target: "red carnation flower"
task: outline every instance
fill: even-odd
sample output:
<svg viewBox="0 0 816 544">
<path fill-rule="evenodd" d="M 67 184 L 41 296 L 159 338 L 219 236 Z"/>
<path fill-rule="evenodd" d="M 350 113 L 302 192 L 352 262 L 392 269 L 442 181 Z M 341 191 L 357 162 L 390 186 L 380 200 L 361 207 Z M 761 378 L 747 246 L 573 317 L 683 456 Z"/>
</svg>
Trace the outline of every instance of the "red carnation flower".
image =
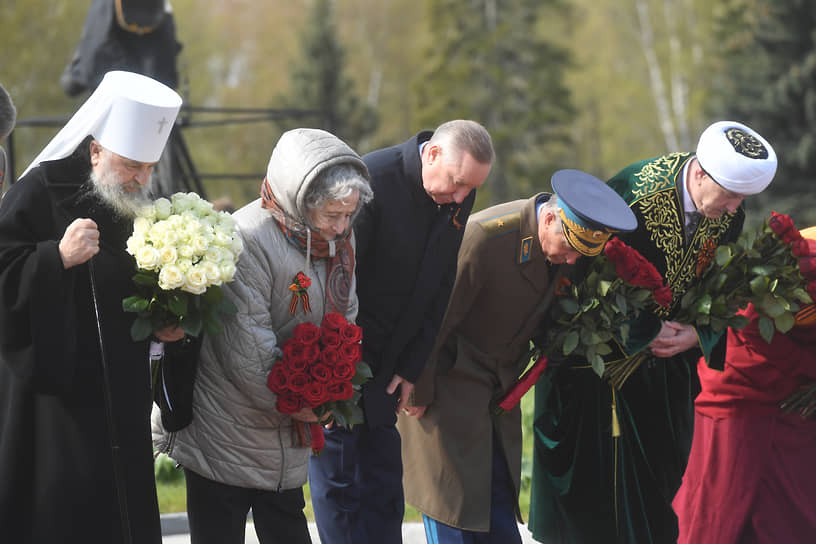
<svg viewBox="0 0 816 544">
<path fill-rule="evenodd" d="M 339 348 L 340 352 L 340 360 L 351 363 L 355 363 L 359 362 L 362 358 L 362 349 L 360 344 L 355 343 L 353 344 L 344 344 Z"/>
<path fill-rule="evenodd" d="M 310 375 L 316 381 L 322 383 L 328 383 L 331 379 L 333 375 L 333 371 L 329 366 L 324 363 L 315 363 L 309 370 Z"/>
<path fill-rule="evenodd" d="M 268 388 L 274 393 L 279 395 L 288 390 L 288 381 L 286 373 L 282 365 L 276 362 L 273 367 L 268 376 L 267 383 Z"/>
<path fill-rule="evenodd" d="M 811 280 L 816 279 L 816 257 L 806 257 L 799 260 L 799 266 L 800 272 L 806 279 Z"/>
<path fill-rule="evenodd" d="M 663 285 L 663 280 L 657 269 L 638 252 L 621 241 L 617 238 L 611 238 L 605 246 L 605 255 L 614 264 L 616 272 L 622 280 L 634 286 L 655 290 Z"/>
<path fill-rule="evenodd" d="M 343 342 L 348 343 L 354 343 L 362 341 L 362 328 L 356 325 L 352 324 L 348 324 L 343 326 L 340 330 L 340 335 Z"/>
<path fill-rule="evenodd" d="M 321 332 L 319 327 L 310 322 L 304 322 L 295 326 L 293 332 L 293 337 L 295 340 L 304 344 L 308 344 L 316 342 L 320 339 Z"/>
<path fill-rule="evenodd" d="M 781 236 L 781 240 L 787 245 L 791 245 L 796 242 L 803 239 L 800 232 L 796 228 L 792 228 L 787 231 Z"/>
<path fill-rule="evenodd" d="M 772 212 L 771 216 L 768 221 L 768 224 L 771 229 L 777 236 L 781 237 L 789 230 L 793 228 L 793 222 L 789 215 L 779 214 L 776 212 Z"/>
<path fill-rule="evenodd" d="M 333 368 L 333 374 L 335 379 L 341 381 L 350 381 L 353 377 L 356 371 L 356 366 L 350 362 L 344 361 L 339 361 Z"/>
<path fill-rule="evenodd" d="M 807 239 L 799 237 L 801 238 L 791 243 L 791 249 L 794 256 L 799 257 L 816 256 L 816 240 Z"/>
<path fill-rule="evenodd" d="M 296 274 L 296 282 L 301 289 L 307 289 L 311 284 L 311 279 L 304 273 L 301 271 Z"/>
<path fill-rule="evenodd" d="M 338 313 L 334 312 L 330 312 L 325 315 L 322 322 L 322 328 L 335 331 L 339 331 L 343 326 L 347 324 L 345 317 Z"/>
<path fill-rule="evenodd" d="M 339 348 L 343 341 L 342 337 L 338 331 L 330 330 L 324 330 L 323 335 L 322 342 L 323 346 L 330 348 Z"/>
<path fill-rule="evenodd" d="M 669 307 L 672 301 L 673 297 L 671 290 L 669 286 L 664 286 L 654 290 L 653 295 L 656 303 L 665 308 Z"/>
<path fill-rule="evenodd" d="M 310 377 L 304 372 L 293 372 L 288 378 L 288 384 L 289 390 L 294 393 L 298 394 L 302 393 L 308 384 L 312 381 Z"/>
<path fill-rule="evenodd" d="M 302 408 L 302 401 L 300 397 L 291 393 L 285 393 L 278 396 L 276 403 L 276 409 L 283 414 L 293 414 Z"/>
<path fill-rule="evenodd" d="M 351 399 L 354 393 L 353 385 L 347 381 L 343 382 L 338 382 L 330 384 L 327 387 L 331 400 L 339 401 Z"/>
<path fill-rule="evenodd" d="M 320 361 L 324 363 L 330 367 L 334 367 L 341 359 L 339 350 L 335 348 L 331 348 L 327 347 L 321 353 L 320 357 Z"/>
<path fill-rule="evenodd" d="M 326 384 L 314 381 L 307 385 L 303 392 L 303 399 L 307 406 L 314 408 L 330 400 L 330 396 Z"/>
</svg>

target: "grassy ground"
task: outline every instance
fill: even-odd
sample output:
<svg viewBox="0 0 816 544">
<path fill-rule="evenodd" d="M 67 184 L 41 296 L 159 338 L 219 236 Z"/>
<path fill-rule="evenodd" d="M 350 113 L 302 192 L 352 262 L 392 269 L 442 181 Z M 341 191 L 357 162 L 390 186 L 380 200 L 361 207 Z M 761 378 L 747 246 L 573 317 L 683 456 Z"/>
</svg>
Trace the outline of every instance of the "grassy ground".
<svg viewBox="0 0 816 544">
<path fill-rule="evenodd" d="M 160 513 L 186 512 L 186 495 L 183 472 L 174 468 L 174 462 L 164 455 L 160 455 L 156 464 L 156 476 Z M 528 516 L 531 472 L 532 438 L 531 434 L 533 414 L 533 394 L 532 389 L 522 400 L 522 406 L 524 438 L 522 472 L 522 482 L 520 496 L 520 507 L 526 522 Z M 313 514 L 308 483 L 304 488 L 306 503 L 305 513 L 309 521 L 313 521 Z M 405 521 L 421 521 L 421 516 L 412 506 L 406 505 L 405 512 Z"/>
</svg>

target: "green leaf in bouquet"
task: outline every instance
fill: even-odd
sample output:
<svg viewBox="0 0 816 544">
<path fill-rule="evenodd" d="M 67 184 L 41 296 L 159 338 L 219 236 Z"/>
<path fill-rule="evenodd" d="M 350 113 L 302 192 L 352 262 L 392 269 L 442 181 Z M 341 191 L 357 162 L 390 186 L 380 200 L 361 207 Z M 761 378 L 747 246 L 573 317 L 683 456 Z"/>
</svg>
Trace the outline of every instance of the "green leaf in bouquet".
<svg viewBox="0 0 816 544">
<path fill-rule="evenodd" d="M 149 300 L 139 296 L 131 296 L 123 299 L 122 303 L 122 307 L 125 312 L 141 312 L 147 309 L 149 304 Z"/>
<path fill-rule="evenodd" d="M 216 285 L 211 285 L 201 296 L 203 302 L 214 307 L 217 307 L 221 300 L 224 298 L 222 289 Z"/>
<path fill-rule="evenodd" d="M 360 424 L 364 422 L 364 416 L 363 409 L 357 404 L 352 404 L 351 407 L 351 413 L 348 419 L 348 426 L 352 427 L 356 424 Z"/>
<path fill-rule="evenodd" d="M 152 274 L 143 272 L 139 272 L 134 275 L 132 279 L 135 284 L 144 286 L 153 287 L 158 285 L 158 278 L 156 274 Z"/>
<path fill-rule="evenodd" d="M 750 271 L 752 275 L 761 276 L 770 276 L 776 271 L 776 267 L 772 265 L 757 265 L 752 267 L 751 267 Z"/>
<path fill-rule="evenodd" d="M 358 375 L 364 378 L 370 379 L 373 378 L 373 373 L 370 367 L 367 362 L 362 361 L 356 362 L 355 371 L 355 375 Z"/>
<path fill-rule="evenodd" d="M 712 281 L 713 287 L 715 291 L 720 291 L 728 280 L 728 274 L 721 272 L 714 277 Z"/>
<path fill-rule="evenodd" d="M 188 307 L 187 296 L 181 293 L 175 292 L 169 296 L 167 303 L 168 308 L 175 316 L 182 317 L 187 313 Z"/>
<path fill-rule="evenodd" d="M 702 314 L 697 316 L 696 321 L 696 325 L 699 326 L 705 326 L 709 325 L 710 321 L 710 317 L 707 315 L 702 315 Z"/>
<path fill-rule="evenodd" d="M 707 315 L 710 313 L 712 300 L 710 294 L 704 294 L 697 300 L 694 306 L 695 309 L 698 314 Z"/>
<path fill-rule="evenodd" d="M 238 309 L 236 305 L 232 301 L 229 297 L 223 296 L 220 301 L 217 308 L 218 312 L 228 314 L 233 314 L 237 313 Z"/>
<path fill-rule="evenodd" d="M 605 366 L 603 358 L 598 354 L 593 352 L 588 358 L 591 364 L 593 370 L 599 377 L 603 377 L 605 370 Z"/>
<path fill-rule="evenodd" d="M 603 297 L 605 297 L 609 291 L 610 287 L 611 287 L 613 282 L 608 280 L 601 280 L 599 283 L 598 290 L 599 294 Z"/>
<path fill-rule="evenodd" d="M 648 300 L 652 297 L 652 293 L 646 289 L 639 289 L 632 295 L 632 300 L 643 303 Z"/>
<path fill-rule="evenodd" d="M 722 333 L 727 329 L 728 325 L 728 320 L 719 317 L 710 316 L 710 326 L 713 331 L 718 333 Z"/>
<path fill-rule="evenodd" d="M 762 258 L 762 253 L 759 251 L 753 248 L 752 248 L 745 252 L 747 256 L 752 259 L 758 259 Z"/>
<path fill-rule="evenodd" d="M 579 307 L 577 301 L 571 298 L 559 298 L 559 304 L 565 313 L 570 315 L 574 315 L 578 313 Z"/>
<path fill-rule="evenodd" d="M 730 246 L 726 245 L 718 247 L 715 252 L 714 260 L 718 266 L 723 267 L 729 262 L 733 254 Z"/>
<path fill-rule="evenodd" d="M 686 292 L 681 299 L 681 303 L 680 305 L 682 309 L 687 309 L 691 307 L 699 297 L 697 289 L 693 288 L 689 288 Z"/>
<path fill-rule="evenodd" d="M 711 307 L 711 313 L 714 315 L 722 316 L 728 312 L 728 307 L 726 299 L 724 294 L 720 294 L 713 299 Z"/>
<path fill-rule="evenodd" d="M 130 329 L 131 337 L 136 341 L 140 341 L 149 337 L 153 331 L 153 327 L 149 317 L 138 316 L 135 320 Z"/>
<path fill-rule="evenodd" d="M 573 352 L 578 345 L 579 339 L 579 335 L 577 331 L 572 330 L 566 334 L 563 345 L 562 350 L 564 355 L 568 355 Z"/>
<path fill-rule="evenodd" d="M 763 315 L 759 317 L 758 326 L 761 337 L 768 343 L 771 343 L 774 334 L 775 328 L 774 322 L 768 317 Z"/>
<path fill-rule="evenodd" d="M 625 314 L 628 312 L 628 304 L 624 295 L 619 292 L 616 296 L 616 306 L 620 313 Z"/>
<path fill-rule="evenodd" d="M 787 303 L 787 301 L 781 301 L 774 296 L 768 295 L 761 300 L 757 305 L 760 311 L 769 317 L 774 319 L 786 312 L 786 309 L 782 302 Z"/>
<path fill-rule="evenodd" d="M 619 332 L 621 343 L 625 345 L 628 343 L 630 332 L 631 325 L 627 322 L 622 324 L 619 329 Z"/>
<path fill-rule="evenodd" d="M 750 323 L 750 318 L 740 314 L 736 314 L 728 319 L 728 326 L 732 328 L 737 330 L 742 329 Z"/>
<path fill-rule="evenodd" d="M 601 343 L 596 346 L 596 350 L 598 354 L 602 356 L 611 354 L 613 351 L 611 347 L 606 343 Z"/>
<path fill-rule="evenodd" d="M 795 323 L 795 317 L 793 313 L 789 312 L 785 312 L 774 319 L 775 328 L 782 333 L 786 333 L 792 329 Z"/>
<path fill-rule="evenodd" d="M 813 303 L 813 299 L 810 296 L 805 290 L 800 287 L 798 287 L 793 290 L 792 295 L 797 301 L 802 302 L 808 304 Z"/>
<path fill-rule="evenodd" d="M 196 337 L 201 333 L 203 325 L 201 315 L 197 312 L 189 312 L 181 321 L 181 325 L 186 334 Z"/>
<path fill-rule="evenodd" d="M 223 326 L 216 313 L 208 312 L 204 318 L 203 323 L 203 329 L 206 334 L 212 335 L 219 334 L 223 332 Z"/>
</svg>

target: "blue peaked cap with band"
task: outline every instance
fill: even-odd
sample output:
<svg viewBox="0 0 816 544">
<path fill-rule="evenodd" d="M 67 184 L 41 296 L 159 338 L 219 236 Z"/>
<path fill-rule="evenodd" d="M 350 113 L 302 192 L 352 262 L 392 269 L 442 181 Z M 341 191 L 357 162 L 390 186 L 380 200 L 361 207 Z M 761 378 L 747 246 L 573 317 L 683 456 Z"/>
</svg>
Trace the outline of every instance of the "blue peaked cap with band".
<svg viewBox="0 0 816 544">
<path fill-rule="evenodd" d="M 613 233 L 634 231 L 637 226 L 637 219 L 625 201 L 611 188 L 598 178 L 578 170 L 565 169 L 555 172 L 551 179 L 553 190 L 558 198 L 564 234 L 570 245 L 582 255 L 595 256 L 601 253 L 605 244 Z"/>
</svg>

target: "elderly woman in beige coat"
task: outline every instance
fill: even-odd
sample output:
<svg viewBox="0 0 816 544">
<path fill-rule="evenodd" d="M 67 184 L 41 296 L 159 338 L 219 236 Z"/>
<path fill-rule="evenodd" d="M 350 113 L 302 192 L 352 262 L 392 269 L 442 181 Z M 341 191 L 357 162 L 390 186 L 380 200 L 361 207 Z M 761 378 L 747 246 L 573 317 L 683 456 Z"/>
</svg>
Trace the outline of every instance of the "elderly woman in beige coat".
<svg viewBox="0 0 816 544">
<path fill-rule="evenodd" d="M 367 169 L 357 154 L 338 138 L 322 130 L 298 129 L 284 133 L 273 150 L 260 198 L 233 214 L 245 245 L 233 282 L 224 286 L 225 294 L 236 304 L 239 312 L 224 319 L 224 334 L 209 336 L 203 342 L 193 394 L 193 416 L 190 425 L 172 434 L 163 429 L 160 415 L 154 410 L 154 442 L 184 468 L 187 485 L 187 505 L 193 544 L 243 542 L 247 512 L 252 509 L 256 533 L 261 544 L 309 542 L 302 486 L 306 482 L 309 448 L 298 442 L 295 421 L 317 421 L 308 407 L 290 416 L 276 411 L 276 396 L 266 387 L 267 375 L 280 352 L 279 345 L 289 337 L 297 324 L 308 321 L 319 325 L 325 312 L 339 312 L 352 322 L 357 313 L 354 272 L 354 241 L 351 224 L 361 205 L 371 198 Z M 300 304 L 290 309 L 292 293 L 289 288 L 299 271 L 312 279 L 308 290 L 310 310 Z"/>
</svg>

